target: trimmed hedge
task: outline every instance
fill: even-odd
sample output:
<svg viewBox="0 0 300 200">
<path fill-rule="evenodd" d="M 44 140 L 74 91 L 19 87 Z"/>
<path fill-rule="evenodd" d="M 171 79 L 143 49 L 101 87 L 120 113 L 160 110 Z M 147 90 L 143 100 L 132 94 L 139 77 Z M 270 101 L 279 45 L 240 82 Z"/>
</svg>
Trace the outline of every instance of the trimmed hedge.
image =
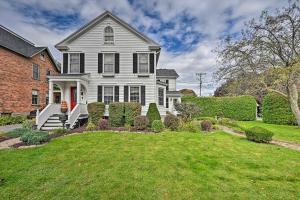
<svg viewBox="0 0 300 200">
<path fill-rule="evenodd" d="M 261 127 L 259 127 L 255 126 L 255 127 L 250 128 L 245 131 L 246 132 L 246 136 L 248 140 L 260 143 L 269 143 L 271 141 L 274 134 L 270 131 Z"/>
<path fill-rule="evenodd" d="M 132 126 L 134 125 L 134 121 L 135 117 L 139 116 L 140 114 L 141 116 L 141 105 L 139 103 L 133 102 L 125 102 L 124 104 L 125 110 L 124 108 L 125 123 L 128 125 Z"/>
<path fill-rule="evenodd" d="M 109 120 L 110 126 L 115 127 L 120 127 L 124 125 L 124 103 L 119 102 L 109 103 Z"/>
<path fill-rule="evenodd" d="M 89 116 L 89 120 L 94 124 L 98 124 L 99 120 L 103 117 L 105 111 L 105 107 L 104 103 L 100 102 L 92 102 L 94 103 L 89 103 L 87 107 L 88 109 Z"/>
<path fill-rule="evenodd" d="M 37 131 L 29 131 L 27 132 L 21 136 L 20 140 L 24 142 L 25 144 L 30 145 L 36 145 L 44 143 L 49 141 L 50 139 L 49 134 L 47 132 Z"/>
<path fill-rule="evenodd" d="M 263 102 L 263 120 L 265 123 L 280 124 L 293 125 L 297 125 L 297 123 L 294 114 L 293 114 L 291 109 L 290 104 L 287 98 L 279 94 L 275 93 L 269 93 L 264 97 Z M 299 99 L 299 106 L 300 104 L 300 97 Z"/>
<path fill-rule="evenodd" d="M 199 106 L 201 110 L 201 116 L 206 117 L 216 117 L 214 116 L 230 118 L 241 121 L 252 121 L 256 119 L 256 108 L 257 104 L 255 98 L 252 96 L 245 96 L 223 97 L 190 97 L 186 96 L 181 98 L 183 102 L 192 102 Z"/>
<path fill-rule="evenodd" d="M 150 103 L 149 106 L 146 116 L 148 117 L 150 125 L 152 124 L 154 120 L 161 120 L 161 117 L 157 107 L 156 103 Z"/>
</svg>

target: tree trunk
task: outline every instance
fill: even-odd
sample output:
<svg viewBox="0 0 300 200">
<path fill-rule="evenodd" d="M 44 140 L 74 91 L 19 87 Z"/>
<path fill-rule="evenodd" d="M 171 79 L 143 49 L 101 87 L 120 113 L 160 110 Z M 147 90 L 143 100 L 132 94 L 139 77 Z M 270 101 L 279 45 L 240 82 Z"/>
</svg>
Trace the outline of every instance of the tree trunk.
<svg viewBox="0 0 300 200">
<path fill-rule="evenodd" d="M 291 107 L 293 113 L 296 118 L 299 130 L 300 128 L 300 112 L 298 102 L 298 93 L 296 84 L 292 84 L 288 89 L 288 94 L 289 100 Z"/>
</svg>

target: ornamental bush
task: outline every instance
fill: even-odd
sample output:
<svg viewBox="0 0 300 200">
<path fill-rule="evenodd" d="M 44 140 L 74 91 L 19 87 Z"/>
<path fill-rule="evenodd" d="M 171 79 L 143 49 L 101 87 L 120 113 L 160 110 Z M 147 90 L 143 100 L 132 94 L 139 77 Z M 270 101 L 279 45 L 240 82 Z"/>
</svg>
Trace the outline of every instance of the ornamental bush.
<svg viewBox="0 0 300 200">
<path fill-rule="evenodd" d="M 124 103 L 118 102 L 114 102 L 109 104 L 109 122 L 110 126 L 115 127 L 122 127 L 124 124 Z"/>
<path fill-rule="evenodd" d="M 151 127 L 154 132 L 157 133 L 161 132 L 164 128 L 164 125 L 162 121 L 160 120 L 155 120 L 152 122 L 152 126 Z"/>
<path fill-rule="evenodd" d="M 134 127 L 138 130 L 144 130 L 148 127 L 149 123 L 149 119 L 145 116 L 139 116 L 135 117 L 134 123 Z"/>
<path fill-rule="evenodd" d="M 193 122 L 188 122 L 183 124 L 182 130 L 189 132 L 195 133 L 199 132 L 199 124 L 196 123 L 199 123 L 195 121 Z"/>
<path fill-rule="evenodd" d="M 99 128 L 100 130 L 104 130 L 108 129 L 109 125 L 109 123 L 107 119 L 100 119 L 99 122 Z"/>
<path fill-rule="evenodd" d="M 177 130 L 179 127 L 180 123 L 179 123 L 180 121 L 178 117 L 174 115 L 170 114 L 166 116 L 165 115 L 164 122 L 165 127 L 171 129 L 173 131 Z"/>
<path fill-rule="evenodd" d="M 0 116 L 0 126 L 1 126 L 7 125 L 18 124 L 22 123 L 25 119 L 25 117 L 21 116 Z"/>
<path fill-rule="evenodd" d="M 132 126 L 134 125 L 134 121 L 135 117 L 139 116 L 140 114 L 141 116 L 141 105 L 139 103 L 133 102 L 125 102 L 124 104 L 125 110 L 124 108 L 125 123 L 128 125 Z"/>
<path fill-rule="evenodd" d="M 182 102 L 192 102 L 196 104 L 201 110 L 201 116 L 206 117 L 214 117 L 216 116 L 229 118 L 242 121 L 251 121 L 256 119 L 256 108 L 257 104 L 255 98 L 252 96 L 246 96 L 224 97 L 190 97 L 186 96 L 182 98 Z"/>
<path fill-rule="evenodd" d="M 35 122 L 36 121 L 27 119 L 23 121 L 22 126 L 23 128 L 27 129 L 32 130 L 34 125 L 35 125 Z"/>
<path fill-rule="evenodd" d="M 151 123 L 155 120 L 161 120 L 161 117 L 157 107 L 156 103 L 150 103 L 149 106 L 148 111 L 146 115 L 148 117 L 150 125 L 151 124 L 153 124 Z"/>
<path fill-rule="evenodd" d="M 205 120 L 201 122 L 201 130 L 204 131 L 211 131 L 212 127 L 212 122 L 208 120 Z"/>
<path fill-rule="evenodd" d="M 210 122 L 214 125 L 218 123 L 218 120 L 214 119 L 216 118 L 210 117 L 198 117 L 197 119 L 201 121 L 206 120 L 212 121 Z"/>
<path fill-rule="evenodd" d="M 175 105 L 175 109 L 179 112 L 182 119 L 185 123 L 190 122 L 194 119 L 198 117 L 200 114 L 200 109 L 195 103 L 189 102 L 185 102 L 181 103 L 176 103 Z"/>
<path fill-rule="evenodd" d="M 19 128 L 12 130 L 4 134 L 7 136 L 11 138 L 16 138 L 20 137 L 30 131 L 29 129 L 23 128 Z"/>
<path fill-rule="evenodd" d="M 273 133 L 270 131 L 266 129 L 259 127 L 255 126 L 257 127 L 254 127 L 250 128 L 245 131 L 246 132 L 246 136 L 248 140 L 260 143 L 269 143 L 272 139 Z"/>
<path fill-rule="evenodd" d="M 293 125 L 297 125 L 297 123 L 295 117 L 292 112 L 290 105 L 290 104 L 287 98 L 279 94 L 275 93 L 269 93 L 264 97 L 263 102 L 263 120 L 265 123 L 280 124 Z M 300 97 L 299 99 L 299 106 L 300 104 Z"/>
<path fill-rule="evenodd" d="M 103 117 L 105 111 L 105 107 L 104 103 L 100 102 L 96 102 L 92 103 L 89 103 L 87 107 L 88 109 L 89 116 L 89 120 L 95 124 L 98 124 L 99 120 Z"/>
<path fill-rule="evenodd" d="M 47 132 L 35 131 L 29 131 L 27 132 L 23 135 L 21 136 L 20 140 L 24 142 L 25 144 L 30 145 L 36 145 L 44 143 L 50 140 L 49 134 Z"/>
<path fill-rule="evenodd" d="M 87 131 L 93 131 L 97 130 L 97 126 L 92 122 L 90 122 L 92 121 L 88 122 L 88 124 L 86 128 Z"/>
</svg>

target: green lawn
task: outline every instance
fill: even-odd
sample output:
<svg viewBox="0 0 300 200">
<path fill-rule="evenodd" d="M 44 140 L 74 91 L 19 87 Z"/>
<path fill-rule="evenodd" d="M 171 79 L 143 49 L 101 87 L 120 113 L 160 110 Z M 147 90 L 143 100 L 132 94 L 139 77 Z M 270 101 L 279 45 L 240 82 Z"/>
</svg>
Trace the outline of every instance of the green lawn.
<svg viewBox="0 0 300 200">
<path fill-rule="evenodd" d="M 286 199 L 300 199 L 300 152 L 287 149 L 272 145 L 254 143 L 241 138 L 218 132 L 213 134 L 179 133 L 168 132 L 160 134 L 142 134 L 124 133 L 120 134 L 108 132 L 104 133 L 92 133 L 70 136 L 56 139 L 44 146 L 32 149 L 4 150 L 0 151 L 0 177 L 5 180 L 0 183 L 0 199 L 126 199 L 130 200 L 135 199 Z"/>
<path fill-rule="evenodd" d="M 255 126 L 259 126 L 267 129 L 273 132 L 274 134 L 273 139 L 298 143 L 300 144 L 300 129 L 296 126 L 281 125 L 269 124 L 264 123 L 261 121 L 239 121 L 238 123 L 240 127 L 244 128 L 249 128 Z"/>
</svg>

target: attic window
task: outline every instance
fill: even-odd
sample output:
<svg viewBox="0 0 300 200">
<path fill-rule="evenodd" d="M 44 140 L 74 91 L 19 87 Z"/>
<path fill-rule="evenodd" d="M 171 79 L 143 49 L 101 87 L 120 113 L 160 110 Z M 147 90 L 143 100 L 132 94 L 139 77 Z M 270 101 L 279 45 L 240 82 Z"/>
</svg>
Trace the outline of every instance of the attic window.
<svg viewBox="0 0 300 200">
<path fill-rule="evenodd" d="M 111 26 L 107 26 L 106 28 L 105 26 L 104 33 L 104 43 L 107 44 L 113 44 L 114 42 L 114 35 L 113 28 Z"/>
<path fill-rule="evenodd" d="M 41 60 L 45 61 L 45 52 L 41 52 L 40 55 Z"/>
</svg>

